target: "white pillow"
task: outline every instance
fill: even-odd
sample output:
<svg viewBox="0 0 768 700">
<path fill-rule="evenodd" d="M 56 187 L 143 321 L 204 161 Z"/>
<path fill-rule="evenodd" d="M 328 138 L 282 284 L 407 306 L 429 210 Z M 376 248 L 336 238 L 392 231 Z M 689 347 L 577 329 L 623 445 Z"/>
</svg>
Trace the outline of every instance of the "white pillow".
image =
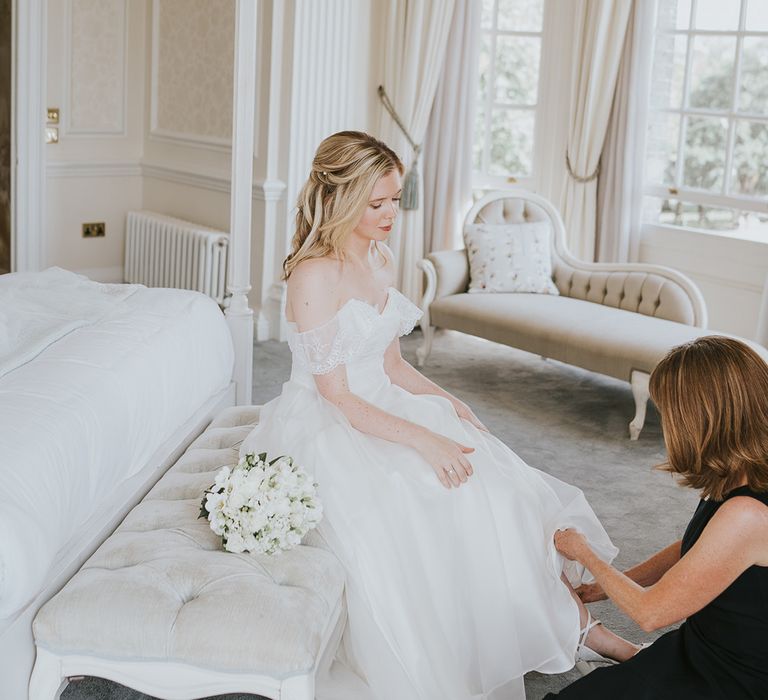
<svg viewBox="0 0 768 700">
<path fill-rule="evenodd" d="M 466 224 L 464 228 L 464 238 L 470 266 L 470 282 L 468 291 L 472 293 L 493 292 L 517 292 L 540 293 L 558 295 L 558 290 L 553 281 L 550 251 L 550 223 L 545 221 L 511 224 Z"/>
</svg>

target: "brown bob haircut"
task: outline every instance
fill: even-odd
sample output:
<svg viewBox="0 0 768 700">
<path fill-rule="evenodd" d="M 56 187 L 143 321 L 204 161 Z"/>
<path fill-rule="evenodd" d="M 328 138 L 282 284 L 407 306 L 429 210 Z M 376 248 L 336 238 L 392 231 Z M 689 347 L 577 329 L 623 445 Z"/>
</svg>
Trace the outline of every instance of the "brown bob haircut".
<svg viewBox="0 0 768 700">
<path fill-rule="evenodd" d="M 768 491 L 768 364 L 745 343 L 731 338 L 713 335 L 702 337 L 672 349 L 655 368 L 650 377 L 650 395 L 659 409 L 667 452 L 667 460 L 657 467 L 679 475 L 681 484 L 700 490 L 702 497 L 719 501 L 745 479 L 749 487 L 756 492 Z"/>
</svg>

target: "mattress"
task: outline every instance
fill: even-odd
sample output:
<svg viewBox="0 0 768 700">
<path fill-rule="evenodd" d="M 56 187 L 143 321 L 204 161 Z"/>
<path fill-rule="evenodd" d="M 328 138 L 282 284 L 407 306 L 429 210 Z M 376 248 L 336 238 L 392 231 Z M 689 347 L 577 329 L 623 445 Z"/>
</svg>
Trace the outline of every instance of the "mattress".
<svg viewBox="0 0 768 700">
<path fill-rule="evenodd" d="M 119 485 L 140 471 L 154 452 L 210 398 L 230 384 L 233 364 L 233 347 L 228 327 L 215 301 L 201 294 L 184 290 L 150 289 L 137 285 L 100 285 L 60 269 L 41 273 L 0 276 L 0 620 L 11 617 L 37 595 L 58 554 Z"/>
</svg>

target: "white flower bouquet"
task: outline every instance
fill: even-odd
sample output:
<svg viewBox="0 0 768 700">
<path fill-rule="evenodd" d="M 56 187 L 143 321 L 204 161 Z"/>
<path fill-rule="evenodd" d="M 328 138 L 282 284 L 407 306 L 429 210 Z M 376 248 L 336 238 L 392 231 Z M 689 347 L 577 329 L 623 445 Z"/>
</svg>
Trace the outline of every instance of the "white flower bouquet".
<svg viewBox="0 0 768 700">
<path fill-rule="evenodd" d="M 226 551 L 238 553 L 245 551 L 273 555 L 295 547 L 309 530 L 317 526 L 322 517 L 322 505 L 316 494 L 317 484 L 287 455 L 269 461 L 265 452 L 260 454 L 248 453 L 233 468 L 223 467 L 216 475 L 214 484 L 206 491 L 201 504 L 200 517 L 206 517 L 213 531 L 222 537 Z"/>
</svg>

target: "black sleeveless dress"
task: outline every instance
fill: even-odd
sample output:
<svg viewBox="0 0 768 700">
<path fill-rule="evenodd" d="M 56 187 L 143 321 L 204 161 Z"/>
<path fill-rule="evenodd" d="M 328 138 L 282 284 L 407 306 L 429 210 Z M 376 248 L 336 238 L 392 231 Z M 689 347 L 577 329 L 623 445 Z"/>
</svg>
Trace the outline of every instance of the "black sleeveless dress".
<svg viewBox="0 0 768 700">
<path fill-rule="evenodd" d="M 676 630 L 667 633 L 627 662 L 594 671 L 557 694 L 548 694 L 544 699 L 573 700 L 623 699 L 628 700 L 679 700 L 698 699 L 737 700 L 741 699 L 768 700 L 768 567 L 752 566 L 744 572 L 721 594 L 701 610 L 691 616 Z M 698 539 L 707 524 L 723 502 L 701 501 L 683 536 L 681 552 L 686 553 Z M 736 496 L 750 496 L 768 506 L 768 493 L 756 493 L 745 487 L 739 487 L 728 494 L 727 499 Z"/>
</svg>

